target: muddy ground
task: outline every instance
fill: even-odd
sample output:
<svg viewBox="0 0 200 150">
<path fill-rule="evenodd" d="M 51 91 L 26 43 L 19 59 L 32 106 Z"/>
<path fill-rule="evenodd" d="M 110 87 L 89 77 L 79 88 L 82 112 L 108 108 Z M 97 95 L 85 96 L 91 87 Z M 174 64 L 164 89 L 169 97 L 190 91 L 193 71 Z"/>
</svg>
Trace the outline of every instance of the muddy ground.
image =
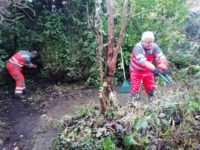
<svg viewBox="0 0 200 150">
<path fill-rule="evenodd" d="M 27 93 L 28 97 L 24 103 L 14 98 L 12 92 L 13 89 L 10 87 L 1 86 L 1 90 L 0 105 L 1 105 L 0 114 L 1 127 L 0 132 L 0 149 L 3 150 L 43 150 L 51 150 L 53 141 L 57 136 L 61 127 L 62 121 L 65 118 L 78 114 L 81 107 L 85 107 L 95 105 L 99 106 L 98 95 L 98 91 L 96 88 L 86 87 L 83 85 L 74 85 L 70 86 L 41 84 L 44 85 L 39 87 L 32 82 L 33 86 L 29 87 L 29 93 Z M 121 104 L 127 103 L 129 97 L 129 93 L 119 93 L 119 88 L 121 87 L 116 87 L 115 90 L 119 99 Z"/>
</svg>

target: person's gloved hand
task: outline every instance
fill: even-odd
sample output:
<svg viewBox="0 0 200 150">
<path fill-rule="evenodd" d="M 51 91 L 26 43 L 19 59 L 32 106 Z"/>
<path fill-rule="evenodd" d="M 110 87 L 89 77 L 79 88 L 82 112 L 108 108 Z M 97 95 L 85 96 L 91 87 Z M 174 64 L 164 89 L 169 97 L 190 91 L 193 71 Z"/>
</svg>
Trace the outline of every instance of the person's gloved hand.
<svg viewBox="0 0 200 150">
<path fill-rule="evenodd" d="M 38 68 L 36 67 L 38 66 L 34 64 L 29 67 L 35 69 Z"/>
<path fill-rule="evenodd" d="M 156 76 L 159 76 L 157 75 L 161 72 L 159 70 L 155 69 L 151 71 L 153 72 L 152 73 Z"/>
<path fill-rule="evenodd" d="M 36 69 L 37 67 L 37 65 L 33 65 L 33 68 Z"/>
<path fill-rule="evenodd" d="M 169 74 L 169 70 L 168 69 L 164 69 L 159 72 L 164 75 L 166 74 Z"/>
</svg>

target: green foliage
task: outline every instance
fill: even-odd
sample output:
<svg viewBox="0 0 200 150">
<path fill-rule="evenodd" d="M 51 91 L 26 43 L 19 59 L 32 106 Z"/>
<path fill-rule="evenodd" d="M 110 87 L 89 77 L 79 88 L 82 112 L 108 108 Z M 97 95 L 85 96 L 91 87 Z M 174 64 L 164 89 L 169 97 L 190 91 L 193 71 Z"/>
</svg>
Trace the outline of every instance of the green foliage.
<svg viewBox="0 0 200 150">
<path fill-rule="evenodd" d="M 80 109 L 79 114 L 82 116 L 88 115 L 89 113 L 94 111 L 94 109 L 89 106 L 82 106 Z"/>
<path fill-rule="evenodd" d="M 177 59 L 176 55 L 173 54 L 176 53 L 176 48 L 170 48 L 174 39 L 181 37 L 182 33 L 181 34 L 182 30 L 181 26 L 187 16 L 187 11 L 188 9 L 184 0 L 174 0 L 170 1 L 158 0 L 138 0 L 130 3 L 133 4 L 133 11 L 131 15 L 131 17 L 128 23 L 126 28 L 126 32 L 124 38 L 123 46 L 125 65 L 127 71 L 128 69 L 130 54 L 130 53 L 133 47 L 136 43 L 140 41 L 142 33 L 143 32 L 147 30 L 153 31 L 155 34 L 155 41 L 161 48 L 167 56 L 167 58 L 170 57 L 176 57 L 175 60 Z M 183 53 L 178 53 L 181 54 Z"/>
<path fill-rule="evenodd" d="M 140 117 L 136 117 L 134 120 L 133 127 L 135 130 L 138 130 L 142 128 L 147 128 L 148 126 L 148 121 L 150 118 L 150 116 L 141 116 L 143 117 L 138 118 Z"/>
<path fill-rule="evenodd" d="M 142 136 L 139 134 L 135 132 L 134 133 L 130 133 L 125 135 L 123 138 L 123 143 L 127 150 L 128 149 L 132 149 L 134 146 L 134 149 L 136 149 L 140 147 L 147 148 L 147 146 L 149 142 L 147 138 L 148 137 Z"/>
<path fill-rule="evenodd" d="M 32 10 L 35 10 L 36 16 L 32 16 L 31 12 L 28 16 L 23 18 L 15 22 L 15 24 L 5 27 L 1 28 L 1 36 L 5 38 L 0 39 L 0 48 L 3 47 L 7 49 L 16 51 L 23 48 L 30 48 L 30 47 L 38 49 L 40 55 L 39 66 L 41 66 L 41 72 L 43 77 L 53 78 L 58 81 L 69 80 L 85 79 L 91 74 L 95 74 L 90 68 L 96 68 L 95 63 L 95 53 L 96 45 L 95 40 L 93 36 L 88 28 L 87 23 L 86 4 L 88 4 L 90 9 L 93 8 L 94 2 L 90 1 L 91 2 L 77 0 L 72 2 L 66 3 L 63 1 L 49 1 L 41 2 L 40 0 L 36 0 L 31 3 Z"/>
<path fill-rule="evenodd" d="M 2 51 L 0 48 L 0 72 L 1 72 L 5 65 L 5 59 L 7 59 L 8 55 L 3 48 Z"/>
<path fill-rule="evenodd" d="M 197 47 L 195 43 L 189 41 L 183 37 L 180 39 L 174 40 L 171 44 L 169 50 L 168 57 L 170 61 L 174 63 L 174 64 L 178 69 L 190 66 L 191 65 L 195 65 L 199 64 L 200 60 L 200 59 L 194 59 L 196 56 L 196 51 Z"/>
<path fill-rule="evenodd" d="M 199 22 L 200 16 L 200 12 L 198 11 L 190 11 L 185 22 L 184 23 L 184 27 L 187 34 L 186 34 L 188 39 L 192 40 L 192 41 L 199 38 L 200 36 L 200 32 L 199 30 L 200 26 Z"/>
<path fill-rule="evenodd" d="M 196 65 L 192 65 L 188 67 L 188 74 L 191 75 L 195 75 L 199 73 L 200 71 L 200 66 Z"/>
<path fill-rule="evenodd" d="M 126 134 L 123 138 L 123 142 L 125 146 L 126 147 L 130 147 L 134 142 L 133 134 Z"/>
<path fill-rule="evenodd" d="M 173 132 L 171 128 L 167 128 L 168 129 L 163 132 L 161 133 L 160 134 L 161 137 L 168 136 Z"/>
<path fill-rule="evenodd" d="M 140 40 L 141 35 L 145 30 L 149 30 L 154 31 L 156 36 L 156 40 L 162 48 L 167 46 L 170 41 L 170 39 L 172 39 L 178 35 L 178 30 L 176 30 L 180 28 L 179 26 L 184 20 L 186 16 L 187 10 L 185 2 L 181 0 L 164 1 L 162 0 L 150 0 L 148 1 L 144 0 L 140 0 L 135 2 L 134 10 L 129 24 L 127 28 L 127 32 L 130 35 L 126 35 L 127 37 L 125 41 L 126 41 L 128 45 L 132 46 L 137 42 Z"/>
<path fill-rule="evenodd" d="M 98 85 L 96 63 L 96 41 L 88 26 L 88 17 L 86 13 L 86 8 L 88 5 L 89 12 L 94 13 L 95 11 L 94 7 L 95 1 L 79 0 L 67 2 L 55 0 L 56 1 L 45 1 L 35 0 L 30 3 L 28 3 L 35 12 L 35 16 L 30 12 L 24 17 L 7 27 L 3 26 L 0 33 L 3 38 L 0 41 L 0 48 L 7 48 L 5 49 L 16 51 L 22 48 L 29 48 L 31 47 L 39 49 L 40 57 L 39 64 L 40 62 L 42 76 L 52 78 L 58 80 L 69 80 L 84 79 L 88 78 L 87 83 L 89 84 Z M 179 36 L 178 28 L 185 17 L 186 11 L 186 6 L 184 2 L 180 0 L 176 1 L 175 0 L 171 1 L 153 0 L 148 1 L 142 0 L 134 2 L 130 0 L 130 5 L 134 8 L 127 26 L 123 47 L 125 64 L 127 77 L 128 77 L 128 69 L 130 52 L 134 44 L 140 40 L 141 33 L 145 30 L 151 30 L 155 32 L 158 43 L 164 48 L 170 43 L 171 39 Z M 120 19 L 121 7 L 123 2 L 122 0 L 115 3 L 115 36 L 118 37 L 120 25 Z M 102 7 L 103 11 L 102 28 L 106 40 L 107 33 L 106 4 L 104 0 Z M 122 78 L 122 73 L 119 67 L 117 69 L 114 80 L 115 84 L 119 83 Z"/>
<path fill-rule="evenodd" d="M 97 77 L 97 73 L 95 67 L 90 68 L 93 69 L 91 70 L 95 69 L 93 73 L 90 75 L 86 81 L 86 84 L 89 85 L 93 85 L 97 87 L 100 87 L 100 83 Z"/>
<path fill-rule="evenodd" d="M 186 110 L 190 112 L 191 111 L 195 112 L 193 111 L 198 110 L 200 110 L 200 105 L 196 102 L 193 101 L 185 105 Z"/>
<path fill-rule="evenodd" d="M 199 31 L 198 31 L 200 27 L 199 21 L 198 21 L 200 17 L 200 13 L 198 12 L 194 12 L 190 11 L 186 19 L 182 24 L 182 28 L 183 34 L 179 36 L 176 37 L 170 45 L 169 48 L 168 53 L 169 51 L 169 58 L 175 65 L 178 68 L 188 67 L 192 65 L 199 65 L 200 61 L 199 56 L 199 47 L 200 47 L 199 43 L 196 39 L 200 36 Z"/>
<path fill-rule="evenodd" d="M 82 39 L 77 36 L 72 36 L 74 37 L 68 36 L 66 34 L 66 30 L 63 23 L 64 23 L 64 14 L 63 14 L 59 12 L 55 13 L 48 12 L 44 12 L 44 15 L 38 18 L 38 25 L 39 23 L 41 29 L 44 29 L 42 35 L 38 40 L 43 43 L 43 48 L 41 52 L 41 56 L 44 66 L 44 68 L 42 72 L 44 76 L 61 76 L 65 78 L 69 78 L 73 79 L 83 78 L 88 75 L 88 74 L 90 67 L 85 67 L 87 66 L 91 66 L 92 61 L 90 57 L 92 53 L 88 42 L 84 42 L 83 39 Z M 90 36 L 86 32 L 86 36 Z"/>
<path fill-rule="evenodd" d="M 101 148 L 101 150 L 115 150 L 116 148 L 115 143 L 112 141 L 111 137 L 106 137 L 103 141 Z"/>
</svg>

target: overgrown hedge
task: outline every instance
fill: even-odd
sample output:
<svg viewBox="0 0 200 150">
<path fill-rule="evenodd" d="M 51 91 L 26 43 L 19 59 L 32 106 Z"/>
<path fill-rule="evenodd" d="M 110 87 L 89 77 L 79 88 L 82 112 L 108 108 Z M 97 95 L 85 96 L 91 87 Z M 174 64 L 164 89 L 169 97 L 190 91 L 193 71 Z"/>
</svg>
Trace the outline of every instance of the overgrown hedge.
<svg viewBox="0 0 200 150">
<path fill-rule="evenodd" d="M 88 15 L 94 15 L 95 9 L 95 1 L 82 1 L 78 0 L 65 3 L 62 1 L 49 1 L 48 3 L 45 1 L 35 0 L 31 3 L 27 4 L 35 11 L 36 15 L 28 11 L 30 15 L 24 14 L 25 17 L 7 25 L 1 24 L 0 54 L 2 49 L 5 50 L 0 60 L 0 69 L 2 69 L 6 60 L 15 52 L 23 48 L 29 49 L 30 48 L 38 49 L 40 56 L 36 62 L 38 64 L 40 72 L 38 72 L 38 76 L 56 80 L 58 81 L 83 79 L 93 84 L 97 83 L 96 62 L 96 50 L 97 46 L 95 38 L 91 30 L 88 26 Z M 125 66 L 127 75 L 129 78 L 129 73 L 128 69 L 130 53 L 133 46 L 140 40 L 142 32 L 146 30 L 151 30 L 155 32 L 157 42 L 163 50 L 169 60 L 173 62 L 177 68 L 185 67 L 199 63 L 199 59 L 194 59 L 199 45 L 195 40 L 191 39 L 188 40 L 188 35 L 193 36 L 195 32 L 195 37 L 197 37 L 199 24 L 196 20 L 198 17 L 198 13 L 193 14 L 188 16 L 188 17 L 185 23 L 184 21 L 187 15 L 187 8 L 184 0 L 162 1 L 154 0 L 148 1 L 140 0 L 135 3 L 130 2 L 130 7 L 132 6 L 133 10 L 129 17 L 122 48 L 124 53 Z M 116 3 L 115 26 L 115 35 L 118 36 L 120 21 L 120 11 L 121 1 Z M 105 4 L 103 4 L 103 13 L 102 30 L 104 37 L 104 44 L 106 44 L 107 36 L 107 22 Z M 117 67 L 117 69 L 114 80 L 117 84 L 123 79 L 121 67 Z M 11 12 L 17 12 L 24 13 L 20 10 L 15 10 L 12 8 Z M 89 14 L 87 14 L 86 10 L 87 6 L 89 9 Z M 119 56 L 118 64 L 121 61 Z"/>
</svg>

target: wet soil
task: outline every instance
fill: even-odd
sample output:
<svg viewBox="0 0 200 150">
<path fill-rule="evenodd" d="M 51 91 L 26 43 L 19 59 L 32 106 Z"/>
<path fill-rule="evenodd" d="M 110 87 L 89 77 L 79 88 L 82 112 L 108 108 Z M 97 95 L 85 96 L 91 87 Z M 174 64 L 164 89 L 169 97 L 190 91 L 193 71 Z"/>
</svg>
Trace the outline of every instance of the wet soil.
<svg viewBox="0 0 200 150">
<path fill-rule="evenodd" d="M 21 102 L 16 100 L 12 98 L 9 98 L 10 101 L 7 106 L 6 111 L 6 112 L 1 113 L 1 119 L 5 122 L 5 126 L 3 127 L 4 131 L 4 136 L 3 136 L 1 148 L 4 150 L 11 150 L 15 148 L 15 147 L 19 147 L 24 150 L 29 149 L 29 142 L 27 142 L 36 132 L 38 120 L 40 113 L 39 113 L 31 107 L 29 107 Z"/>
<path fill-rule="evenodd" d="M 28 97 L 25 102 L 20 101 L 13 98 L 12 93 L 13 88 L 0 86 L 0 127 L 0 150 L 52 150 L 53 148 L 52 142 L 56 139 L 58 135 L 62 125 L 62 121 L 66 118 L 79 114 L 81 107 L 94 106 L 99 106 L 99 102 L 98 95 L 99 97 L 98 89 L 96 88 L 87 87 L 83 84 L 77 85 L 61 85 L 42 83 L 40 85 L 33 83 L 29 83 L 28 92 Z M 118 103 L 122 105 L 127 104 L 129 99 L 129 93 L 120 93 L 120 87 L 115 87 L 115 91 L 117 95 Z M 163 91 L 162 96 L 170 92 L 171 86 L 168 90 L 168 87 L 164 87 L 161 91 Z M 141 92 L 141 99 L 145 102 L 147 97 Z"/>
<path fill-rule="evenodd" d="M 6 90 L 0 100 L 1 106 L 0 115 L 0 119 L 2 122 L 0 133 L 0 149 L 5 150 L 44 150 L 49 150 L 53 149 L 52 144 L 54 140 L 58 135 L 62 122 L 63 118 L 66 118 L 78 114 L 81 107 L 99 105 L 98 96 L 98 89 L 94 88 L 87 88 L 81 85 L 77 88 L 72 87 L 65 89 L 64 87 L 44 85 L 39 88 L 33 85 L 34 88 L 28 93 L 29 95 L 26 102 L 22 102 L 13 98 L 10 89 Z M 127 93 L 117 94 L 120 100 L 121 104 L 128 102 L 129 94 Z M 115 92 L 119 93 L 119 87 L 116 87 Z"/>
</svg>

